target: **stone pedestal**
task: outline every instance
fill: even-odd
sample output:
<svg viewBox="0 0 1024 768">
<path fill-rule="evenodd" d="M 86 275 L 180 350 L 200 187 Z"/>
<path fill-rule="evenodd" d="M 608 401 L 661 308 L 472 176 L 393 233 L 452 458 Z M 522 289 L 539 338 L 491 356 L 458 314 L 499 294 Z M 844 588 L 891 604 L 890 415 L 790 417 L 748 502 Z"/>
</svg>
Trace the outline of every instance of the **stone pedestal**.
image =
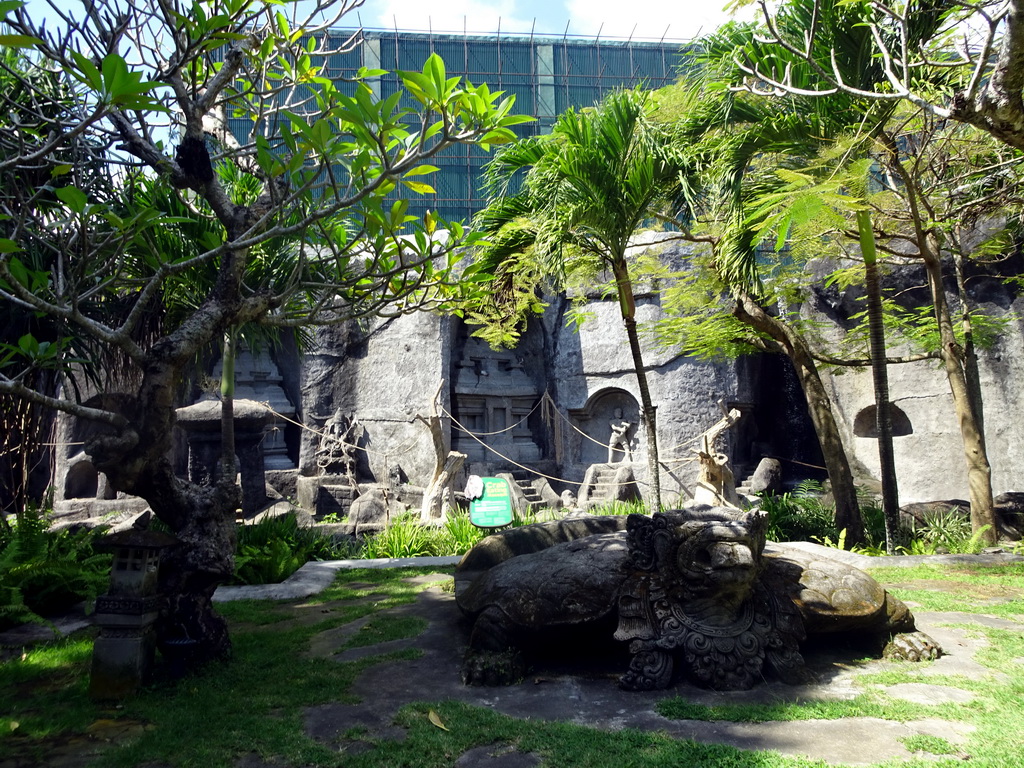
<svg viewBox="0 0 1024 768">
<path fill-rule="evenodd" d="M 359 494 L 358 488 L 349 484 L 346 477 L 339 475 L 325 475 L 312 477 L 298 477 L 297 482 L 297 505 L 313 513 L 317 521 L 333 514 L 339 520 L 347 516 L 354 500 Z"/>
<path fill-rule="evenodd" d="M 267 502 L 263 447 L 264 430 L 269 416 L 268 409 L 255 401 L 235 399 L 234 405 L 235 451 L 241 476 L 242 512 L 244 517 L 252 517 Z M 221 403 L 217 400 L 205 400 L 177 410 L 178 424 L 187 434 L 189 449 L 188 472 L 190 481 L 203 485 L 212 485 L 221 453 Z"/>
<path fill-rule="evenodd" d="M 285 430 L 289 420 L 295 420 L 296 409 L 289 400 L 282 386 L 283 379 L 275 363 L 267 353 L 259 351 L 254 352 L 244 347 L 238 351 L 235 361 L 235 400 L 249 400 L 267 405 L 267 419 L 264 426 L 263 445 L 264 466 L 269 470 L 279 470 L 294 469 L 296 465 L 288 453 L 285 437 Z M 215 366 L 212 375 L 216 380 L 222 376 L 222 361 Z"/>
</svg>

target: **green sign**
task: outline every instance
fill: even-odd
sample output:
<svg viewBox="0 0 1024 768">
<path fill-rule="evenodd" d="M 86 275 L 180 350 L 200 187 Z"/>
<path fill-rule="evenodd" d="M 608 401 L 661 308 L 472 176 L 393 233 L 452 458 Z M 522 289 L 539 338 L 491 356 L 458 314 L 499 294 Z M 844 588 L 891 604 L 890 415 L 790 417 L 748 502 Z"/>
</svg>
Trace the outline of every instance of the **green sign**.
<svg viewBox="0 0 1024 768">
<path fill-rule="evenodd" d="M 470 502 L 470 520 L 475 526 L 485 528 L 495 528 L 510 525 L 513 520 L 513 510 L 511 492 L 508 482 L 503 478 L 486 477 L 481 478 L 483 485 L 483 495 Z"/>
</svg>

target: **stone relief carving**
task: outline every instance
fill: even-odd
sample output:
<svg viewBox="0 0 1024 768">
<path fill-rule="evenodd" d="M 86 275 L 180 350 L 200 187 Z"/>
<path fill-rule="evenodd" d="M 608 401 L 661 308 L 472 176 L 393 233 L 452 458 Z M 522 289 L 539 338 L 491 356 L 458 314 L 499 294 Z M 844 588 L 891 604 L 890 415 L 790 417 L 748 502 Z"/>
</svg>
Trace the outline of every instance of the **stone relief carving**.
<svg viewBox="0 0 1024 768">
<path fill-rule="evenodd" d="M 348 416 L 339 408 L 327 419 L 321 432 L 315 456 L 319 473 L 323 475 L 338 474 L 346 476 L 349 480 L 351 485 L 355 485 L 356 450 L 361 430 L 358 421 Z"/>
</svg>

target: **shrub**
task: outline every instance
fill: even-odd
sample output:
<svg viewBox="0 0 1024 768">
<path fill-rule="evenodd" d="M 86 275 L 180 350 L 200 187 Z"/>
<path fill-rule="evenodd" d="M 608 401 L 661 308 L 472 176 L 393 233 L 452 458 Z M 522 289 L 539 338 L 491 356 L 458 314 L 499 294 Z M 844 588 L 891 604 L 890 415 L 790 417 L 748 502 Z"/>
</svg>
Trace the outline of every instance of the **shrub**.
<svg viewBox="0 0 1024 768">
<path fill-rule="evenodd" d="M 393 520 L 391 524 L 379 533 L 367 537 L 364 541 L 361 557 L 368 559 L 425 556 L 436 555 L 437 541 L 443 529 L 432 528 L 422 525 L 414 515 L 404 515 Z"/>
<path fill-rule="evenodd" d="M 761 498 L 761 509 L 768 514 L 767 538 L 774 541 L 839 541 L 841 532 L 836 531 L 834 509 L 824 504 L 821 499 L 821 485 L 813 481 L 804 481 L 791 492 Z"/>
<path fill-rule="evenodd" d="M 985 546 L 983 538 L 988 529 L 987 525 L 976 533 L 972 533 L 972 525 L 969 517 L 960 511 L 959 507 L 954 507 L 947 513 L 938 515 L 931 519 L 923 530 L 918 535 L 933 552 L 942 551 L 955 554 L 979 554 Z"/>
<path fill-rule="evenodd" d="M 93 599 L 108 586 L 111 561 L 111 554 L 97 552 L 94 545 L 97 538 L 106 529 L 51 532 L 46 515 L 33 508 L 26 508 L 11 527 L 0 530 L 0 629 L 27 622 L 44 622 L 44 617 L 59 615 L 81 601 Z"/>
<path fill-rule="evenodd" d="M 235 573 L 232 583 L 241 584 L 259 584 L 278 583 L 286 579 L 308 561 L 348 558 L 352 555 L 351 547 L 336 542 L 334 538 L 313 528 L 299 526 L 295 516 L 290 514 L 273 517 L 268 517 L 253 525 L 244 525 L 239 528 L 236 549 Z"/>
</svg>

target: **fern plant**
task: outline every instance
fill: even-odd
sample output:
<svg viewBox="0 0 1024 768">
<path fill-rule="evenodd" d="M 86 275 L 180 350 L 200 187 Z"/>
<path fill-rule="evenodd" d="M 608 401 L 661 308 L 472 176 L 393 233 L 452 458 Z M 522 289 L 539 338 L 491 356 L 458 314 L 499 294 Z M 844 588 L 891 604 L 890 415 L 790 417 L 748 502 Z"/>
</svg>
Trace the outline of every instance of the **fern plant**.
<svg viewBox="0 0 1024 768">
<path fill-rule="evenodd" d="M 235 559 L 235 573 L 231 583 L 239 584 L 260 584 L 281 583 L 308 561 L 344 558 L 351 555 L 350 548 L 336 542 L 333 537 L 324 534 L 313 528 L 300 526 L 295 516 L 290 514 L 274 517 L 268 517 L 255 524 L 241 526 L 238 530 Z"/>
<path fill-rule="evenodd" d="M 51 532 L 45 515 L 30 506 L 20 514 L 14 524 L 0 535 L 0 629 L 27 622 L 45 622 L 44 617 L 51 617 L 64 612 L 83 600 L 93 600 L 108 585 L 111 560 L 110 554 L 97 552 L 93 544 L 101 531 Z"/>
</svg>

